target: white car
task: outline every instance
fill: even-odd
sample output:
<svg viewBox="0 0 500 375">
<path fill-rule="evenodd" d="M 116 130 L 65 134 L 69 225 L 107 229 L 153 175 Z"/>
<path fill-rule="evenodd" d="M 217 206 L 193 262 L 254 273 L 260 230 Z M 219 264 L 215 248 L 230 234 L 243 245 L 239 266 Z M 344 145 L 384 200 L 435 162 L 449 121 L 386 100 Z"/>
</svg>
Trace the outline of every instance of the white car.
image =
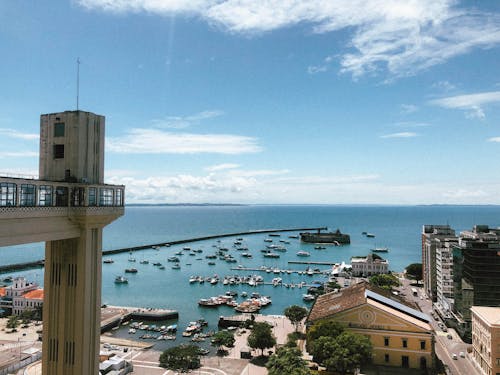
<svg viewBox="0 0 500 375">
<path fill-rule="evenodd" d="M 458 358 L 456 354 L 454 352 L 452 355 L 452 359 L 455 360 L 459 359 Z"/>
<path fill-rule="evenodd" d="M 465 358 L 465 353 L 464 352 L 460 352 L 459 355 L 460 357 Z"/>
</svg>

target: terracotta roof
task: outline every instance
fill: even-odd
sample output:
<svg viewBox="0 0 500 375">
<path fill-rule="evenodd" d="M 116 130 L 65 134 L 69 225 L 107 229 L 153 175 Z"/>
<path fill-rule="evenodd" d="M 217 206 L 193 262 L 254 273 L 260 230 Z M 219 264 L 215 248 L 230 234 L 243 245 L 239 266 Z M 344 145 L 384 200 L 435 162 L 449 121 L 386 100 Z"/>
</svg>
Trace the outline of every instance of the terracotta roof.
<svg viewBox="0 0 500 375">
<path fill-rule="evenodd" d="M 0 297 L 4 297 L 6 294 L 6 288 L 4 287 L 0 287 Z"/>
<path fill-rule="evenodd" d="M 27 299 L 38 299 L 43 300 L 44 296 L 44 290 L 42 289 L 35 289 L 37 290 L 30 291 L 24 294 L 23 296 Z"/>
<path fill-rule="evenodd" d="M 338 292 L 332 292 L 318 296 L 308 316 L 307 321 L 314 321 L 320 319 L 326 318 L 334 314 L 366 303 L 365 289 L 366 287 L 365 282 L 361 282 L 353 285 Z"/>
<path fill-rule="evenodd" d="M 365 281 L 355 284 L 336 293 L 334 292 L 325 294 L 318 297 L 311 309 L 307 321 L 313 321 L 326 318 L 332 315 L 355 307 L 363 304 L 370 303 L 371 300 L 375 300 L 378 305 L 384 305 L 388 307 L 393 311 L 399 311 L 405 316 L 414 318 L 428 324 L 429 319 L 426 315 L 415 309 L 410 307 L 406 304 L 400 303 L 400 299 L 389 298 L 390 294 L 385 296 L 383 295 L 385 291 L 371 285 Z"/>
</svg>

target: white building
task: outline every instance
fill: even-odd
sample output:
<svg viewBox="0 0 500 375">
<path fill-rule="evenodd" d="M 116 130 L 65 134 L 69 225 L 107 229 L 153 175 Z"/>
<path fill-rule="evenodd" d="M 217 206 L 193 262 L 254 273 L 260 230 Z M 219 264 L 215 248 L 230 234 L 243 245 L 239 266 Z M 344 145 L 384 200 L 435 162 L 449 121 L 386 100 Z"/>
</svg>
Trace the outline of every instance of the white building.
<svg viewBox="0 0 500 375">
<path fill-rule="evenodd" d="M 0 289 L 0 308 L 12 310 L 12 315 L 20 315 L 27 310 L 35 310 L 43 305 L 43 289 L 39 289 L 37 284 L 28 282 L 24 277 L 18 277 L 13 279 L 12 285 Z"/>
<path fill-rule="evenodd" d="M 383 259 L 378 256 L 374 256 L 374 254 L 370 254 L 365 257 L 352 257 L 351 260 L 352 272 L 353 276 L 370 276 L 378 274 L 388 274 L 388 261 Z"/>
<path fill-rule="evenodd" d="M 453 248 L 457 243 L 457 239 L 446 239 L 436 239 L 436 285 L 437 297 L 436 306 L 441 312 L 443 316 L 447 317 L 453 309 L 454 297 L 453 265 Z"/>
</svg>

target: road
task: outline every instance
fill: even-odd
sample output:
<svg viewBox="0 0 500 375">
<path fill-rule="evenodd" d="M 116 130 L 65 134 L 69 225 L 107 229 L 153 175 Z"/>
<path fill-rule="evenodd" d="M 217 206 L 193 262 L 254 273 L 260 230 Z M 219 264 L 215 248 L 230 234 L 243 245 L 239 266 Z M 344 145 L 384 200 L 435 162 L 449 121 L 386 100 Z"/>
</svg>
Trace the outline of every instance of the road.
<svg viewBox="0 0 500 375">
<path fill-rule="evenodd" d="M 429 315 L 431 319 L 431 325 L 435 331 L 435 349 L 436 355 L 448 369 L 448 374 L 455 375 L 480 375 L 480 373 L 473 365 L 471 354 L 467 353 L 467 349 L 471 344 L 464 343 L 454 329 L 450 328 L 445 328 L 446 332 L 441 328 L 445 324 L 438 319 L 434 319 L 431 314 L 432 310 L 432 302 L 426 296 L 422 287 L 416 288 L 418 292 L 416 297 L 413 295 L 411 289 L 415 286 L 410 286 L 410 281 L 406 279 L 400 279 L 402 286 L 398 289 L 400 293 L 404 298 L 417 304 L 421 311 Z M 464 353 L 465 357 L 460 356 L 460 352 Z M 457 359 L 453 359 L 453 354 L 456 354 Z"/>
</svg>

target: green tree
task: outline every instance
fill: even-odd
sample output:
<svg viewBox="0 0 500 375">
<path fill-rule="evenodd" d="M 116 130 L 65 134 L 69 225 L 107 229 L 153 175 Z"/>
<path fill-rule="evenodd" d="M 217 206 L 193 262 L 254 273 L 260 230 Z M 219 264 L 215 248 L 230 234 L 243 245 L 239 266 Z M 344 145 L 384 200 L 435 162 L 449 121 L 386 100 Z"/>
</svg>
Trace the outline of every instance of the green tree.
<svg viewBox="0 0 500 375">
<path fill-rule="evenodd" d="M 309 375 L 310 372 L 306 365 L 306 361 L 302 359 L 302 354 L 300 350 L 296 348 L 283 347 L 278 349 L 276 354 L 272 355 L 269 359 L 266 366 L 268 369 L 268 375 L 281 375 L 285 374 L 290 375 Z"/>
<path fill-rule="evenodd" d="M 11 315 L 13 316 L 9 316 L 8 319 L 6 326 L 6 328 L 11 329 L 16 329 L 19 323 L 19 319 L 17 316 Z"/>
<path fill-rule="evenodd" d="M 222 330 L 214 334 L 211 341 L 211 345 L 217 347 L 217 354 L 220 354 L 226 353 L 228 352 L 223 349 L 223 347 L 227 347 L 229 348 L 234 346 L 235 340 L 234 335 L 233 333 L 226 330 Z"/>
<path fill-rule="evenodd" d="M 308 328 L 307 332 L 306 347 L 309 352 L 311 352 L 313 342 L 317 339 L 321 337 L 330 337 L 334 338 L 341 334 L 344 330 L 344 327 L 340 323 L 333 321 L 321 321 Z"/>
<path fill-rule="evenodd" d="M 183 373 L 195 369 L 199 368 L 201 364 L 200 359 L 200 354 L 199 347 L 194 345 L 182 345 L 173 347 L 166 350 L 161 354 L 159 359 L 160 367 L 167 368 L 167 369 Z"/>
<path fill-rule="evenodd" d="M 264 349 L 271 348 L 276 344 L 276 340 L 272 332 L 272 326 L 265 322 L 255 322 L 251 331 L 248 337 L 247 342 L 250 347 L 254 349 L 261 349 L 261 354 L 264 355 Z"/>
<path fill-rule="evenodd" d="M 422 263 L 412 263 L 406 267 L 406 274 L 410 277 L 418 281 L 422 280 L 422 275 L 423 271 L 422 267 Z"/>
<path fill-rule="evenodd" d="M 284 311 L 284 315 L 288 318 L 295 327 L 295 330 L 297 333 L 300 322 L 306 317 L 308 313 L 307 309 L 301 306 L 295 305 L 294 305 L 287 307 Z"/>
<path fill-rule="evenodd" d="M 368 338 L 364 336 L 345 331 L 336 337 L 328 337 L 324 336 L 317 339 L 312 345 L 312 349 L 311 353 L 315 361 L 326 367 L 328 371 L 335 371 L 344 374 L 352 373 L 363 364 L 370 360 L 372 352 L 372 346 Z"/>
<path fill-rule="evenodd" d="M 378 274 L 380 275 L 375 275 L 370 277 L 369 280 L 370 284 L 371 284 L 378 287 L 382 289 L 390 290 L 393 288 L 391 287 L 399 286 L 400 284 L 398 279 L 395 275 L 391 274 Z"/>
</svg>

